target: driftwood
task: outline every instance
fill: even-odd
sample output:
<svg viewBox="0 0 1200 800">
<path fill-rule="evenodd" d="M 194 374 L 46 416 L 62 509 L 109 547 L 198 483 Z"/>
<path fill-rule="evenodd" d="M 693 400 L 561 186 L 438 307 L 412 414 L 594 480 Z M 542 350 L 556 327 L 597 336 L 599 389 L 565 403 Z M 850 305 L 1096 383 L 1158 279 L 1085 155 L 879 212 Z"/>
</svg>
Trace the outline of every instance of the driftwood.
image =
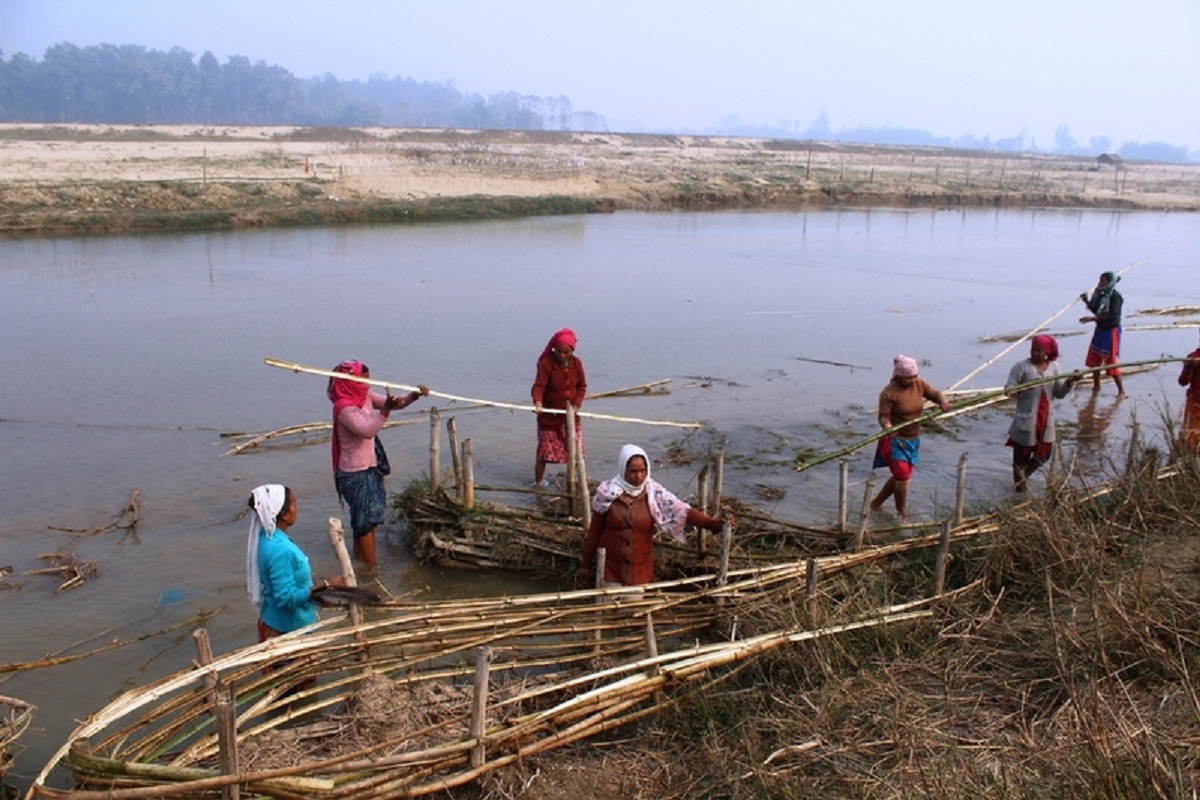
<svg viewBox="0 0 1200 800">
<path fill-rule="evenodd" d="M 135 530 L 139 519 L 138 497 L 140 493 L 139 487 L 132 490 L 130 498 L 117 514 L 112 521 L 103 525 L 87 529 L 77 529 L 47 526 L 51 530 L 74 533 L 76 539 L 83 538 L 115 530 Z"/>
<path fill-rule="evenodd" d="M 74 554 L 55 553 L 39 555 L 38 560 L 49 562 L 54 566 L 24 571 L 26 575 L 36 575 L 47 574 L 58 575 L 62 582 L 55 590 L 55 594 L 75 588 L 83 584 L 87 579 L 99 575 L 99 570 L 93 561 L 79 561 Z"/>
<path fill-rule="evenodd" d="M 34 711 L 36 707 L 19 699 L 0 695 L 0 780 L 4 777 L 11 766 L 13 760 L 12 749 L 13 745 L 30 725 Z M 0 793 L 3 793 L 3 787 L 0 787 Z"/>
<path fill-rule="evenodd" d="M 220 611 L 205 612 L 201 611 L 193 618 L 169 627 L 123 641 L 118 639 L 104 646 L 85 652 L 71 655 L 47 656 L 36 661 L 0 664 L 0 674 L 23 671 L 56 666 L 69 663 L 145 641 L 162 635 L 204 624 L 207 620 L 215 616 Z"/>
<path fill-rule="evenodd" d="M 592 399 L 625 396 L 664 395 L 671 393 L 665 385 L 671 381 L 667 378 L 633 386 L 587 394 L 585 399 Z"/>
</svg>

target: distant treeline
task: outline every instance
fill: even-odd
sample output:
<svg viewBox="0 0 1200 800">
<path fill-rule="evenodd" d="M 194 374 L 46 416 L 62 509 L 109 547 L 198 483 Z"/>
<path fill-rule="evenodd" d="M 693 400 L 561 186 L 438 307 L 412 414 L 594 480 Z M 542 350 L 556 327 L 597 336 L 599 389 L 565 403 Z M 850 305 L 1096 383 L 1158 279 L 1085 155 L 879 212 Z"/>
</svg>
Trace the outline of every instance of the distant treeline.
<svg viewBox="0 0 1200 800">
<path fill-rule="evenodd" d="M 807 124 L 785 121 L 770 125 L 747 124 L 736 117 L 725 118 L 710 133 L 718 135 L 784 139 L 803 139 L 923 147 L 942 147 L 975 150 L 1053 153 L 1059 155 L 1090 156 L 1117 153 L 1124 159 L 1182 163 L 1200 161 L 1200 151 L 1190 153 L 1186 147 L 1159 142 L 1125 142 L 1118 146 L 1107 136 L 1093 137 L 1087 143 L 1076 141 L 1065 124 L 1056 128 L 1054 144 L 1047 148 L 1023 134 L 997 139 L 967 135 L 956 138 L 936 135 L 928 131 L 910 128 L 865 126 L 852 129 L 832 130 L 827 115 L 823 114 Z"/>
<path fill-rule="evenodd" d="M 197 58 L 179 46 L 166 52 L 135 45 L 76 46 L 65 42 L 48 48 L 41 61 L 20 52 L 7 59 L 0 52 L 0 121 L 39 123 L 391 126 L 545 130 L 604 130 L 604 119 L 590 112 L 574 112 L 567 97 L 544 98 L 507 92 L 488 97 L 459 91 L 452 83 L 421 82 L 409 78 L 374 75 L 367 80 L 339 80 L 330 74 L 303 80 L 284 68 L 234 55 L 223 64 L 209 51 Z"/>
</svg>

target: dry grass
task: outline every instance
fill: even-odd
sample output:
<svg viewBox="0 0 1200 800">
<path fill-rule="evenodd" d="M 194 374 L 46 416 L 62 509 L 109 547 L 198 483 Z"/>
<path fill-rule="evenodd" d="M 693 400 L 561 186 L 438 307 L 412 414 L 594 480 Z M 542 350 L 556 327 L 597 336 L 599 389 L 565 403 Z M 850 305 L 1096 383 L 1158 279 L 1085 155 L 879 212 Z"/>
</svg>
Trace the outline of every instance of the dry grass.
<svg viewBox="0 0 1200 800">
<path fill-rule="evenodd" d="M 1085 798 L 1193 798 L 1200 789 L 1200 548 L 1200 470 L 1193 458 L 1171 480 L 1155 480 L 1149 464 L 1112 492 L 1084 502 L 1053 494 L 1022 514 L 1003 519 L 998 537 L 962 545 L 953 567 L 963 577 L 984 577 L 987 596 L 969 595 L 944 606 L 937 621 L 819 640 L 766 655 L 742 671 L 724 690 L 693 697 L 671 714 L 605 745 L 595 743 L 490 776 L 485 784 L 455 797 L 543 800 L 565 797 L 564 784 L 598 798 Z M 851 614 L 928 572 L 921 559 L 845 579 L 841 613 Z"/>
</svg>

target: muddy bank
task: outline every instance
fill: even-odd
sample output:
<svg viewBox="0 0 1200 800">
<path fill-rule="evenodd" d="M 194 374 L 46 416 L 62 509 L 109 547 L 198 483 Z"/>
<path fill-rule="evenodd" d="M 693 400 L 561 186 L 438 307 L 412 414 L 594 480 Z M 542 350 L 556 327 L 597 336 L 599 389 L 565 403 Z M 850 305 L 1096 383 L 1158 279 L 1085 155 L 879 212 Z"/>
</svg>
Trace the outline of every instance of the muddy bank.
<svg viewBox="0 0 1200 800">
<path fill-rule="evenodd" d="M 380 129 L 200 128 L 181 126 L 0 126 L 0 236 L 61 235 L 463 220 L 551 214 L 683 209 L 867 207 L 1061 207 L 1200 211 L 1200 165 L 1132 164 L 1100 165 L 1094 159 L 810 142 L 710 137 L 539 132 L 449 131 Z"/>
</svg>

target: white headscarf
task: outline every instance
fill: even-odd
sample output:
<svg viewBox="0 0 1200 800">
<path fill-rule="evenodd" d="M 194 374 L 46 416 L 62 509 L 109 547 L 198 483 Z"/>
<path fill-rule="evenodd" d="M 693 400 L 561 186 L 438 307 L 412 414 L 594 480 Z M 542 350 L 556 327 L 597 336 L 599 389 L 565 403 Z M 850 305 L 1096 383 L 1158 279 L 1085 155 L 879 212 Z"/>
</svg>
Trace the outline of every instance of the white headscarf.
<svg viewBox="0 0 1200 800">
<path fill-rule="evenodd" d="M 649 508 L 657 526 L 677 541 L 681 542 L 685 540 L 684 530 L 689 506 L 650 477 L 650 462 L 646 453 L 641 447 L 631 444 L 625 444 L 619 454 L 617 475 L 599 485 L 592 500 L 593 512 L 599 514 L 606 513 L 614 501 L 624 493 L 637 498 L 644 490 L 648 492 Z M 624 477 L 629 459 L 639 455 L 646 463 L 646 478 L 640 486 L 632 486 Z"/>
<path fill-rule="evenodd" d="M 247 590 L 250 598 L 256 609 L 260 608 L 262 600 L 260 576 L 258 566 L 258 545 L 260 532 L 269 537 L 276 531 L 276 518 L 283 509 L 286 497 L 285 486 L 278 484 L 269 484 L 256 487 L 252 493 L 254 513 L 251 517 L 247 548 Z"/>
</svg>

